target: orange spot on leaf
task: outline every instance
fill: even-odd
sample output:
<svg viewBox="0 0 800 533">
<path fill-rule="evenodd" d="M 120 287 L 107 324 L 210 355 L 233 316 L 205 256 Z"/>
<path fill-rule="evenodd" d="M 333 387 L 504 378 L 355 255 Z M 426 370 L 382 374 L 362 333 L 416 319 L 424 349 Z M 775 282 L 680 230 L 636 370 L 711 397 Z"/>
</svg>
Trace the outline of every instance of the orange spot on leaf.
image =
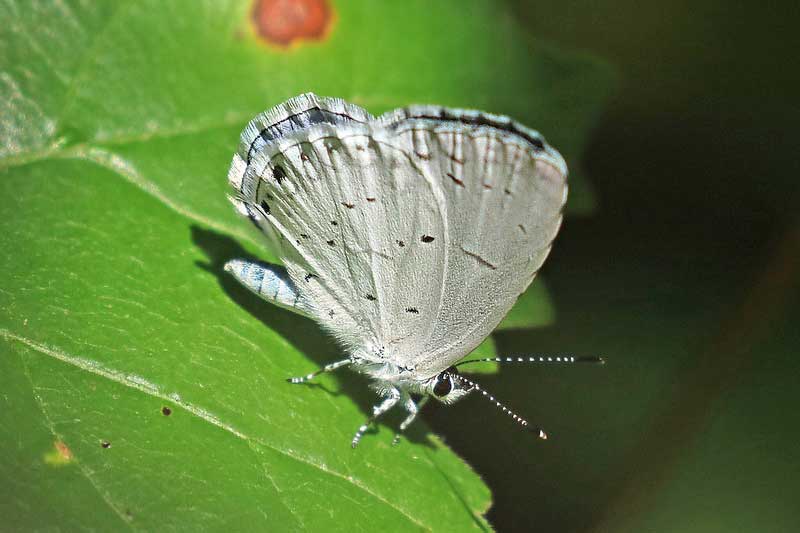
<svg viewBox="0 0 800 533">
<path fill-rule="evenodd" d="M 56 450 L 59 454 L 65 461 L 69 461 L 73 458 L 73 454 L 69 448 L 64 442 L 60 441 L 56 441 L 54 444 Z"/>
<path fill-rule="evenodd" d="M 286 47 L 296 40 L 319 40 L 324 37 L 331 21 L 331 11 L 326 0 L 256 0 L 252 12 L 252 18 L 257 34 L 269 43 Z"/>
<path fill-rule="evenodd" d="M 58 467 L 69 464 L 74 460 L 74 456 L 71 450 L 64 442 L 59 440 L 54 442 L 52 450 L 44 454 L 44 462 L 49 465 Z"/>
</svg>

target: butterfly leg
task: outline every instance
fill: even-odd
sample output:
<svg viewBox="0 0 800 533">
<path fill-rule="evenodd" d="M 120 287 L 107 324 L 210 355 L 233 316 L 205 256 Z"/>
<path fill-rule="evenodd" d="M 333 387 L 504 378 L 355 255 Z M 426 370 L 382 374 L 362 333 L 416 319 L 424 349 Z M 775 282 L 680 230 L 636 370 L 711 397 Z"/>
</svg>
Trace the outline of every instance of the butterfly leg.
<svg viewBox="0 0 800 533">
<path fill-rule="evenodd" d="M 371 424 L 380 416 L 397 404 L 401 397 L 401 393 L 395 388 L 390 388 L 382 402 L 373 407 L 373 414 L 366 420 L 364 424 L 360 426 L 354 436 L 351 444 L 353 448 L 356 448 L 363 435 Z"/>
<path fill-rule="evenodd" d="M 430 397 L 426 396 L 420 400 L 419 404 L 415 403 L 413 399 L 408 395 L 403 406 L 409 414 L 400 425 L 398 430 L 391 444 L 394 446 L 398 444 L 404 432 L 416 418 L 420 409 L 426 404 Z"/>
<path fill-rule="evenodd" d="M 287 381 L 294 384 L 303 383 L 312 379 L 316 376 L 322 373 L 329 372 L 333 371 L 341 367 L 352 363 L 352 360 L 350 358 L 342 360 L 331 363 L 316 371 L 304 376 L 297 377 L 287 378 Z"/>
</svg>

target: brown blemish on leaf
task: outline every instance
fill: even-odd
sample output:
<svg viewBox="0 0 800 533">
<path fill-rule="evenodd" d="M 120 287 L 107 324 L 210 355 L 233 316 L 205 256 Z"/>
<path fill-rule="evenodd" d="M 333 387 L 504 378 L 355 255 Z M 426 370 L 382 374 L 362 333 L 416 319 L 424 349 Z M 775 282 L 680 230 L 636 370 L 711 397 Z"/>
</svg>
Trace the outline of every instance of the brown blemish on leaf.
<svg viewBox="0 0 800 533">
<path fill-rule="evenodd" d="M 74 456 L 69 447 L 62 441 L 59 440 L 54 442 L 54 449 L 44 455 L 44 462 L 49 465 L 54 466 L 62 466 L 73 462 Z"/>
<path fill-rule="evenodd" d="M 251 14 L 253 24 L 257 35 L 266 42 L 275 45 L 286 47 L 297 41 L 304 40 L 321 40 L 325 38 L 331 25 L 332 12 L 327 0 L 255 0 Z"/>
</svg>

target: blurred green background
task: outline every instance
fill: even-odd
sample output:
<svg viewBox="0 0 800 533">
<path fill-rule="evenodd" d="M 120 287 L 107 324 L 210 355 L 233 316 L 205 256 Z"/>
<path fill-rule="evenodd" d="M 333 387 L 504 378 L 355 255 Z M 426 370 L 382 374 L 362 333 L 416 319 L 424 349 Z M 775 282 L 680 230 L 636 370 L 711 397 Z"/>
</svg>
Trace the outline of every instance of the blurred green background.
<svg viewBox="0 0 800 533">
<path fill-rule="evenodd" d="M 800 232 L 797 140 L 800 84 L 792 60 L 800 42 L 796 6 L 750 2 L 473 1 L 333 2 L 336 14 L 326 39 L 282 49 L 253 42 L 247 2 L 6 2 L 0 3 L 0 176 L 1 180 L 0 403 L 0 529 L 272 528 L 322 530 L 456 530 L 494 527 L 501 531 L 704 532 L 795 531 L 799 523 L 800 459 L 797 405 Z M 261 304 L 220 274 L 222 262 L 235 255 L 269 257 L 224 200 L 226 169 L 242 126 L 254 113 L 304 90 L 346 97 L 376 113 L 414 101 L 474 107 L 513 115 L 541 131 L 567 156 L 573 175 L 569 215 L 534 292 L 513 322 L 539 327 L 499 331 L 484 349 L 505 354 L 546 353 L 604 355 L 606 367 L 541 368 L 505 367 L 480 383 L 552 435 L 547 443 L 534 443 L 479 398 L 427 410 L 424 419 L 473 472 L 421 425 L 395 450 L 386 424 L 353 454 L 348 439 L 373 400 L 363 382 L 346 374 L 324 378 L 318 387 L 287 391 L 282 378 L 336 358 L 337 350 L 312 324 Z"/>
<path fill-rule="evenodd" d="M 653 3 L 587 0 L 572 2 L 511 2 L 532 35 L 606 58 L 618 71 L 618 85 L 581 158 L 597 194 L 599 207 L 591 217 L 568 219 L 543 271 L 557 309 L 556 325 L 529 333 L 503 334 L 497 343 L 499 352 L 560 351 L 603 354 L 609 362 L 603 369 L 505 369 L 484 384 L 553 432 L 553 440 L 533 450 L 498 417 L 471 426 L 472 405 L 439 410 L 427 419 L 483 475 L 495 495 L 489 520 L 501 530 L 640 532 L 789 532 L 800 527 L 800 459 L 797 385 L 799 377 L 800 190 L 797 133 L 800 122 L 800 78 L 791 58 L 800 47 L 797 6 L 788 2 L 669 1 Z"/>
</svg>

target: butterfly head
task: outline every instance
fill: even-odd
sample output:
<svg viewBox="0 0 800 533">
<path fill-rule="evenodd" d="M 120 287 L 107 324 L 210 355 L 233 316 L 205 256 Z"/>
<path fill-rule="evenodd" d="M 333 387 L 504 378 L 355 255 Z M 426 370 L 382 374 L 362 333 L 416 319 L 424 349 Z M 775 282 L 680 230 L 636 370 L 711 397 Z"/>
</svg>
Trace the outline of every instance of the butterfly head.
<svg viewBox="0 0 800 533">
<path fill-rule="evenodd" d="M 428 384 L 429 394 L 443 403 L 448 404 L 452 403 L 462 398 L 474 389 L 474 384 L 470 381 L 466 380 L 460 375 L 455 367 L 450 367 L 440 373 L 430 380 Z"/>
</svg>

